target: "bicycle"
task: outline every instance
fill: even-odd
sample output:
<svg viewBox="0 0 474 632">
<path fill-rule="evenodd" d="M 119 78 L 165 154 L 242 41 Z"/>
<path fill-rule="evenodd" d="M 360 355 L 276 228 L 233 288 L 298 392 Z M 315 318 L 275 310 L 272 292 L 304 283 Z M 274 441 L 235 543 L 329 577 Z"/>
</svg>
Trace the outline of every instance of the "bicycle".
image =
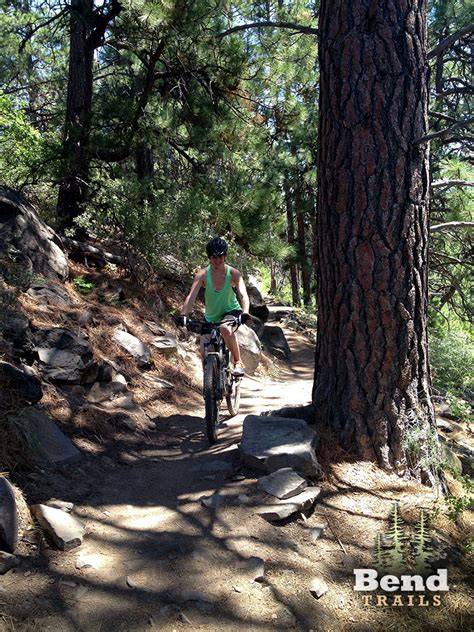
<svg viewBox="0 0 474 632">
<path fill-rule="evenodd" d="M 184 326 L 190 331 L 203 335 L 210 334 L 210 340 L 204 343 L 203 393 L 205 408 L 206 433 L 210 444 L 217 442 L 217 427 L 221 402 L 225 398 L 228 410 L 231 416 L 237 415 L 240 407 L 240 389 L 242 376 L 234 375 L 230 366 L 230 353 L 220 333 L 219 328 L 222 324 L 231 324 L 237 329 L 241 323 L 239 317 L 233 317 L 234 321 L 227 319 L 219 322 L 209 323 L 205 321 L 194 320 L 187 318 Z"/>
</svg>

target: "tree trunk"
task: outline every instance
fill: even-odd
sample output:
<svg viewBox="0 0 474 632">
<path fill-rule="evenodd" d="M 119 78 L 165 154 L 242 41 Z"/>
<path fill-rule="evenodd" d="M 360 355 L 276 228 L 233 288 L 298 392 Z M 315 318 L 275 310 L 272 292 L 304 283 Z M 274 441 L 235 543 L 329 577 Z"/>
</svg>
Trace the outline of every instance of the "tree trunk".
<svg viewBox="0 0 474 632">
<path fill-rule="evenodd" d="M 85 150 L 89 137 L 93 79 L 93 57 L 94 49 L 90 44 L 92 29 L 93 0 L 71 0 L 70 15 L 70 39 L 69 68 L 65 125 L 63 139 L 63 155 L 66 162 L 66 174 L 60 184 L 58 197 L 57 214 L 61 229 L 72 228 L 74 219 L 82 213 L 82 204 L 86 198 L 88 185 L 89 163 Z"/>
<path fill-rule="evenodd" d="M 307 254 L 306 241 L 306 232 L 304 212 L 304 206 L 302 203 L 302 198 L 300 188 L 298 190 L 295 197 L 297 220 L 297 234 L 298 250 L 299 264 L 301 272 L 301 282 L 303 293 L 303 304 L 308 306 L 311 301 L 311 265 Z"/>
<path fill-rule="evenodd" d="M 317 271 L 318 330 L 313 398 L 318 418 L 332 427 L 345 449 L 356 450 L 363 459 L 376 459 L 382 467 L 404 471 L 413 455 L 406 450 L 405 437 L 414 427 L 427 437 L 435 436 L 427 347 L 428 146 L 415 142 L 427 133 L 426 0 L 396 0 L 378 3 L 373 0 L 321 0 L 319 61 L 321 78 L 318 166 Z"/>
<path fill-rule="evenodd" d="M 287 242 L 291 248 L 295 245 L 295 231 L 294 222 L 293 205 L 289 189 L 289 185 L 285 181 L 285 197 L 287 217 Z M 292 259 L 290 265 L 290 277 L 292 296 L 292 305 L 298 307 L 300 303 L 299 292 L 298 274 L 296 265 Z"/>
</svg>

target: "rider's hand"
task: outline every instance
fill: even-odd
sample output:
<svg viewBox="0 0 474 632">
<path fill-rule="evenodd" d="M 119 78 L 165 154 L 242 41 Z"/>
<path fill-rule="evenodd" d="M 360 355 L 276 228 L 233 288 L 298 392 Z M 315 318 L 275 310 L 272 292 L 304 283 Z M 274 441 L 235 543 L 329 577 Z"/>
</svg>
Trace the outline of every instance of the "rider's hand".
<svg viewBox="0 0 474 632">
<path fill-rule="evenodd" d="M 175 322 L 177 326 L 182 326 L 182 327 L 186 326 L 189 320 L 189 318 L 185 315 L 180 315 L 176 317 L 175 318 Z"/>
<path fill-rule="evenodd" d="M 251 319 L 251 315 L 249 313 L 245 313 L 245 312 L 241 314 L 240 315 L 240 322 L 241 324 L 245 324 Z"/>
</svg>

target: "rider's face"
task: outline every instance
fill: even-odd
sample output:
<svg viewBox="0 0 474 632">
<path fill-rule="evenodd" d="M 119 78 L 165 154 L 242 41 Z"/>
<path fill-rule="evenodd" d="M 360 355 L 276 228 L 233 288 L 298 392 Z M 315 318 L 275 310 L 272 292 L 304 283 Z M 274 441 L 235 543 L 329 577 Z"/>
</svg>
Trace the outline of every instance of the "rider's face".
<svg viewBox="0 0 474 632">
<path fill-rule="evenodd" d="M 221 255 L 217 256 L 211 256 L 210 259 L 211 264 L 214 268 L 218 268 L 221 267 L 224 262 L 225 258 L 225 255 Z"/>
</svg>

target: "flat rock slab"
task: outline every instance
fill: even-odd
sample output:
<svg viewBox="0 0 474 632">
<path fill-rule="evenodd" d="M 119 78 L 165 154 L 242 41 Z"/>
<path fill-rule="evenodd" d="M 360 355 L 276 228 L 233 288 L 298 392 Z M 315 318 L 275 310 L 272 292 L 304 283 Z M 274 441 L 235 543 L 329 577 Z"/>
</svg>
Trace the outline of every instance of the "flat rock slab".
<svg viewBox="0 0 474 632">
<path fill-rule="evenodd" d="M 137 363 L 142 366 L 146 365 L 150 359 L 150 351 L 146 345 L 136 337 L 129 333 L 122 330 L 117 330 L 111 339 L 124 349 L 137 360 Z"/>
<path fill-rule="evenodd" d="M 27 439 L 27 445 L 31 453 L 32 457 L 40 461 L 56 465 L 65 465 L 82 459 L 82 454 L 62 432 L 54 422 L 40 409 L 34 407 L 30 407 L 15 415 L 11 415 L 7 418 L 18 430 L 20 435 Z"/>
<path fill-rule="evenodd" d="M 50 536 L 60 550 L 68 551 L 81 545 L 85 532 L 84 526 L 74 517 L 58 509 L 44 505 L 39 504 L 32 507 L 31 511 L 38 521 L 40 525 Z"/>
<path fill-rule="evenodd" d="M 164 335 L 155 337 L 151 344 L 157 350 L 164 355 L 168 356 L 177 353 L 178 347 L 178 343 L 176 338 L 171 335 L 168 334 Z"/>
<path fill-rule="evenodd" d="M 283 468 L 257 480 L 257 488 L 262 490 L 280 499 L 286 499 L 295 496 L 304 490 L 308 485 L 306 480 L 300 476 L 291 468 Z"/>
<path fill-rule="evenodd" d="M 315 455 L 315 446 L 317 442 L 317 437 L 313 430 L 309 428 L 306 422 L 300 419 L 269 416 L 248 415 L 243 421 L 243 431 L 240 449 L 241 459 L 244 464 L 270 473 L 288 467 L 295 469 L 310 477 L 319 477 L 321 472 L 320 467 Z"/>
<path fill-rule="evenodd" d="M 299 512 L 306 510 L 312 507 L 320 493 L 320 488 L 314 487 L 307 487 L 303 492 L 289 499 L 283 500 L 277 503 L 263 507 L 257 511 L 258 514 L 267 520 L 272 521 L 281 520 L 287 518 L 293 514 Z"/>
<path fill-rule="evenodd" d="M 0 476 L 0 541 L 4 541 L 10 552 L 14 552 L 18 543 L 18 516 L 15 496 L 13 488 L 9 482 L 5 477 Z"/>
</svg>

